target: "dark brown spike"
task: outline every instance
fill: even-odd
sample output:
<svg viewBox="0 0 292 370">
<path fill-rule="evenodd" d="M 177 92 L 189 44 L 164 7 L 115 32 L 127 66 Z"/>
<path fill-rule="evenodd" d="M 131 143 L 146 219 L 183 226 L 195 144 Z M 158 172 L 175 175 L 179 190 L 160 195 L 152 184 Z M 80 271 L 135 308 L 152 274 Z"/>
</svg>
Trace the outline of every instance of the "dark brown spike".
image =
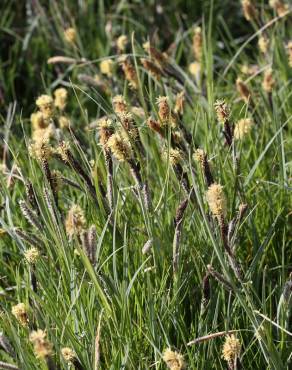
<svg viewBox="0 0 292 370">
<path fill-rule="evenodd" d="M 188 204 L 189 199 L 187 198 L 180 203 L 177 209 L 175 219 L 175 225 L 178 225 L 182 220 L 183 216 Z"/>
<path fill-rule="evenodd" d="M 225 289 L 232 291 L 233 289 L 231 284 L 218 272 L 210 265 L 207 265 L 208 272 L 209 272 L 211 276 L 212 276 L 225 287 Z"/>
<path fill-rule="evenodd" d="M 28 178 L 25 182 L 25 186 L 27 198 L 31 206 L 39 216 L 40 212 L 37 201 L 34 190 L 33 186 L 30 180 Z"/>
<path fill-rule="evenodd" d="M 210 299 L 210 274 L 208 271 L 203 278 L 202 283 L 202 293 L 203 291 L 202 298 L 202 303 L 204 307 L 206 307 Z"/>
<path fill-rule="evenodd" d="M 22 213 L 29 223 L 41 232 L 43 231 L 43 227 L 38 218 L 36 212 L 31 209 L 26 203 L 25 201 L 21 200 L 20 199 L 19 203 Z"/>
</svg>

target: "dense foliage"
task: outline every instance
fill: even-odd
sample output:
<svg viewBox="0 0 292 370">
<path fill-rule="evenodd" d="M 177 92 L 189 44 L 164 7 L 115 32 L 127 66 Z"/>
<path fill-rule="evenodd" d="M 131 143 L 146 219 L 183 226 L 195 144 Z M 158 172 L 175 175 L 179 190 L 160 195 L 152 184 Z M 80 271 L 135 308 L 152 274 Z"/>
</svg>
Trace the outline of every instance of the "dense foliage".
<svg viewBox="0 0 292 370">
<path fill-rule="evenodd" d="M 0 5 L 1 48 L 0 71 L 0 254 L 1 258 L 0 277 L 0 368 L 23 369 L 135 369 L 289 369 L 292 355 L 291 311 L 292 289 L 291 210 L 292 30 L 292 8 L 286 1 L 139 1 L 3 0 Z"/>
</svg>

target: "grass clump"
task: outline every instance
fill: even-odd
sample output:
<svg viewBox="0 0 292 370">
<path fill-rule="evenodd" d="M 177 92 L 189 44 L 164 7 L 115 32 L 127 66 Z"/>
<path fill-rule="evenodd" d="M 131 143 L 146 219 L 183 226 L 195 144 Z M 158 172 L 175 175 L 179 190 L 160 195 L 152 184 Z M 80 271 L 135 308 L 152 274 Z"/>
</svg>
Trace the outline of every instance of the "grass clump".
<svg viewBox="0 0 292 370">
<path fill-rule="evenodd" d="M 202 1 L 195 2 L 174 0 L 166 4 L 143 3 L 133 2 L 74 2 L 4 1 L 0 9 L 5 16 L 1 17 L 1 64 L 8 72 L 0 72 L 0 100 L 1 118 L 0 211 L 1 301 L 0 368 L 25 369 L 180 369 L 232 369 L 247 368 L 288 369 L 291 365 L 291 124 L 292 114 L 291 93 L 291 6 L 285 1 L 256 2 Z"/>
</svg>

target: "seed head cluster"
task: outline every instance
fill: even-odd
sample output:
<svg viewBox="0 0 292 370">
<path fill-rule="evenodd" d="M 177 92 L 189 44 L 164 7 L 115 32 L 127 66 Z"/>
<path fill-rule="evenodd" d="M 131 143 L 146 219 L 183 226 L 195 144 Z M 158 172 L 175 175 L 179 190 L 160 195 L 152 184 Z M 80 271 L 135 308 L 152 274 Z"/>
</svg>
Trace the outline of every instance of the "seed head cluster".
<svg viewBox="0 0 292 370">
<path fill-rule="evenodd" d="M 230 111 L 229 107 L 225 101 L 226 100 L 217 100 L 214 105 L 217 116 L 218 121 L 223 124 L 228 120 L 230 115 Z"/>
<path fill-rule="evenodd" d="M 181 370 L 186 369 L 187 366 L 185 361 L 183 355 L 176 351 L 173 351 L 169 348 L 167 348 L 163 353 L 163 357 L 162 357 L 167 366 L 170 370 Z"/>
<path fill-rule="evenodd" d="M 194 56 L 197 61 L 201 61 L 202 55 L 202 43 L 203 45 L 202 31 L 201 27 L 196 27 L 194 31 L 193 42 L 193 48 Z"/>
<path fill-rule="evenodd" d="M 64 162 L 68 162 L 69 160 L 70 143 L 67 141 L 62 141 L 58 146 L 56 150 L 56 153 L 61 157 Z"/>
<path fill-rule="evenodd" d="M 210 209 L 213 216 L 218 217 L 224 216 L 226 214 L 227 208 L 226 209 L 227 204 L 225 196 L 222 185 L 215 183 L 211 185 L 210 185 L 207 191 L 206 195 L 206 199 L 208 203 Z"/>
<path fill-rule="evenodd" d="M 273 73 L 272 68 L 270 68 L 265 71 L 263 80 L 262 85 L 264 91 L 268 93 L 271 93 L 274 87 L 275 83 L 275 81 L 273 77 Z"/>
<path fill-rule="evenodd" d="M 254 124 L 253 120 L 250 118 L 245 118 L 240 120 L 235 124 L 234 133 L 234 138 L 237 140 L 242 140 L 245 136 L 249 134 Z"/>
<path fill-rule="evenodd" d="M 28 314 L 26 306 L 24 303 L 18 303 L 18 304 L 12 307 L 12 313 L 22 326 L 27 326 L 29 322 Z"/>
<path fill-rule="evenodd" d="M 67 117 L 63 115 L 58 118 L 59 127 L 62 129 L 68 129 L 70 127 L 71 123 L 70 119 Z"/>
<path fill-rule="evenodd" d="M 235 362 L 233 361 L 240 356 L 241 349 L 241 345 L 239 339 L 233 334 L 226 336 L 224 344 L 222 350 L 222 358 L 229 363 Z"/>
<path fill-rule="evenodd" d="M 64 30 L 64 37 L 65 41 L 71 44 L 74 44 L 76 42 L 77 34 L 75 28 L 71 27 L 70 27 Z"/>
<path fill-rule="evenodd" d="M 42 95 L 37 98 L 36 103 L 37 106 L 43 115 L 44 119 L 49 119 L 53 117 L 54 111 L 54 101 L 52 97 L 48 95 Z"/>
<path fill-rule="evenodd" d="M 242 0 L 242 7 L 244 16 L 247 21 L 253 21 L 257 19 L 258 13 L 258 12 L 256 8 L 253 3 L 249 0 Z"/>
<path fill-rule="evenodd" d="M 190 62 L 188 69 L 191 75 L 193 75 L 197 80 L 200 75 L 201 69 L 201 63 L 200 63 L 196 61 L 191 63 Z"/>
<path fill-rule="evenodd" d="M 128 38 L 125 34 L 121 35 L 117 38 L 116 43 L 117 47 L 119 52 L 124 52 L 126 49 L 126 47 L 128 43 Z"/>
<path fill-rule="evenodd" d="M 126 113 L 128 109 L 127 110 L 127 105 L 126 101 L 122 95 L 115 95 L 112 100 L 114 111 L 115 113 L 119 115 L 119 114 Z"/>
<path fill-rule="evenodd" d="M 269 4 L 275 11 L 279 17 L 282 17 L 286 15 L 289 10 L 289 8 L 288 4 L 285 4 L 285 2 L 281 0 L 270 0 L 269 3 Z"/>
<path fill-rule="evenodd" d="M 165 125 L 169 124 L 172 118 L 171 117 L 171 110 L 169 104 L 169 98 L 165 96 L 160 96 L 157 98 L 158 112 L 159 118 L 161 121 L 163 125 Z"/>
<path fill-rule="evenodd" d="M 64 88 L 59 88 L 54 91 L 54 96 L 55 98 L 54 103 L 55 107 L 56 107 L 62 111 L 65 109 L 67 103 L 68 93 L 66 89 Z"/>
<path fill-rule="evenodd" d="M 195 160 L 196 161 L 201 164 L 205 161 L 206 155 L 206 154 L 203 149 L 199 149 L 201 148 L 197 149 L 195 150 L 197 151 L 195 151 L 193 156 Z"/>
<path fill-rule="evenodd" d="M 174 112 L 178 114 L 182 114 L 184 113 L 185 99 L 185 91 L 180 91 L 176 96 L 175 103 Z"/>
<path fill-rule="evenodd" d="M 132 157 L 132 150 L 131 145 L 128 139 L 123 135 L 119 132 L 114 133 L 116 134 L 111 135 L 107 142 L 107 146 L 118 161 L 122 162 L 127 161 Z"/>
<path fill-rule="evenodd" d="M 138 88 L 138 79 L 135 67 L 134 67 L 129 58 L 123 58 L 125 57 L 121 58 L 120 63 L 122 69 L 124 73 L 125 77 L 128 82 L 130 87 L 135 90 Z"/>
<path fill-rule="evenodd" d="M 48 140 L 47 138 L 42 138 L 42 140 L 40 140 L 40 139 L 33 142 L 29 145 L 29 154 L 34 158 L 39 161 L 48 160 L 52 156 L 53 152 L 52 147 L 49 145 Z"/>
<path fill-rule="evenodd" d="M 32 265 L 36 263 L 40 256 L 40 252 L 39 251 L 36 247 L 33 247 L 24 252 L 24 256 L 27 262 Z"/>
<path fill-rule="evenodd" d="M 97 123 L 98 125 L 99 141 L 100 145 L 106 149 L 107 149 L 107 144 L 109 139 L 114 132 L 113 128 L 113 124 L 112 120 L 106 117 L 102 117 L 104 118 L 99 119 Z"/>
<path fill-rule="evenodd" d="M 171 148 L 168 150 L 167 148 L 163 151 L 162 155 L 165 161 L 169 160 L 169 162 L 171 166 L 175 166 L 176 165 L 182 161 L 182 154 L 180 150 L 179 149 L 175 149 Z"/>
<path fill-rule="evenodd" d="M 40 329 L 37 330 L 32 332 L 31 333 L 29 337 L 30 342 L 33 344 L 34 351 L 37 358 L 44 359 L 48 358 L 52 353 L 52 344 L 47 340 L 46 336 L 47 336 L 46 332 Z"/>
<path fill-rule="evenodd" d="M 259 37 L 258 44 L 260 51 L 264 54 L 266 54 L 268 50 L 269 46 L 269 41 L 268 37 L 267 37 L 263 35 Z"/>
<path fill-rule="evenodd" d="M 48 127 L 49 123 L 49 121 L 45 119 L 45 118 L 42 112 L 41 111 L 37 111 L 37 112 L 31 114 L 30 121 L 31 119 L 32 128 L 35 130 L 41 129 L 45 129 Z"/>
<path fill-rule="evenodd" d="M 69 347 L 65 347 L 61 349 L 61 353 L 63 358 L 64 358 L 65 362 L 70 363 L 76 359 L 76 355 L 74 351 Z"/>
<path fill-rule="evenodd" d="M 239 94 L 246 104 L 247 103 L 248 103 L 250 99 L 251 94 L 250 93 L 249 89 L 245 83 L 243 82 L 241 78 L 239 78 L 236 80 L 236 84 L 237 90 Z"/>
<path fill-rule="evenodd" d="M 84 229 L 86 225 L 86 220 L 84 212 L 80 206 L 75 204 L 71 206 L 71 207 L 67 214 L 67 216 L 65 222 L 65 226 L 66 232 L 68 236 L 70 239 L 74 236 L 78 236 Z"/>
<path fill-rule="evenodd" d="M 111 78 L 113 75 L 114 63 L 112 59 L 106 58 L 100 62 L 100 72 L 105 75 L 109 78 Z"/>
</svg>

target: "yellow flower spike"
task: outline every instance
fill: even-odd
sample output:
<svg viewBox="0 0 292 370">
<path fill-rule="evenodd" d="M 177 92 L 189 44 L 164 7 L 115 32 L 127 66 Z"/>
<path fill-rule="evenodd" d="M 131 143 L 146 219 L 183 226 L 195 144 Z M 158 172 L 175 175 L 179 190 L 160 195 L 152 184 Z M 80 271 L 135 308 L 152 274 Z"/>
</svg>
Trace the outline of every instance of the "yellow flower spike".
<svg viewBox="0 0 292 370">
<path fill-rule="evenodd" d="M 35 331 L 32 331 L 29 337 L 30 342 L 33 344 L 35 354 L 37 358 L 45 359 L 49 357 L 52 353 L 52 345 L 46 338 L 46 332 L 40 329 L 39 329 Z"/>
<path fill-rule="evenodd" d="M 72 27 L 70 27 L 65 30 L 64 31 L 64 38 L 67 42 L 72 44 L 76 43 L 77 35 L 76 30 Z"/>
<path fill-rule="evenodd" d="M 61 110 L 62 111 L 65 109 L 67 102 L 68 93 L 66 89 L 61 87 L 61 88 L 56 89 L 54 92 L 55 99 L 54 102 L 55 106 Z"/>
<path fill-rule="evenodd" d="M 237 140 L 242 140 L 251 130 L 254 124 L 253 120 L 249 118 L 239 120 L 235 125 L 234 132 L 234 138 Z"/>
<path fill-rule="evenodd" d="M 169 348 L 168 348 L 163 352 L 163 356 L 162 357 L 167 366 L 170 370 L 181 370 L 186 369 L 186 363 L 184 359 L 183 355 L 176 351 L 173 351 Z"/>
<path fill-rule="evenodd" d="M 112 59 L 111 59 L 108 58 L 101 61 L 99 66 L 100 70 L 100 72 L 110 78 L 114 75 L 113 74 L 114 63 Z"/>
<path fill-rule="evenodd" d="M 44 119 L 51 119 L 54 113 L 54 102 L 52 97 L 48 95 L 42 95 L 37 98 L 36 103 L 37 107 L 39 108 L 43 115 Z"/>
<path fill-rule="evenodd" d="M 213 185 L 210 185 L 206 193 L 206 199 L 207 201 L 212 214 L 216 217 L 220 217 L 225 215 L 227 211 L 227 204 L 224 192 L 223 191 L 223 186 L 219 184 L 215 183 L 211 184 Z"/>
<path fill-rule="evenodd" d="M 28 314 L 26 306 L 24 303 L 18 303 L 17 305 L 13 306 L 11 311 L 12 313 L 22 326 L 27 326 L 29 322 Z"/>
<path fill-rule="evenodd" d="M 67 216 L 65 222 L 65 226 L 66 232 L 68 236 L 70 239 L 75 235 L 80 235 L 80 234 L 84 229 L 86 225 L 86 221 L 85 217 L 84 212 L 80 206 L 75 204 L 70 208 L 70 209 L 67 214 Z"/>
<path fill-rule="evenodd" d="M 241 349 L 240 341 L 236 338 L 237 337 L 233 334 L 226 336 L 224 344 L 222 350 L 222 358 L 229 363 L 233 362 L 239 357 Z"/>
<path fill-rule="evenodd" d="M 33 247 L 24 252 L 24 256 L 26 260 L 29 264 L 35 264 L 37 260 L 38 260 L 40 256 L 40 252 L 39 251 L 36 247 Z"/>
</svg>

